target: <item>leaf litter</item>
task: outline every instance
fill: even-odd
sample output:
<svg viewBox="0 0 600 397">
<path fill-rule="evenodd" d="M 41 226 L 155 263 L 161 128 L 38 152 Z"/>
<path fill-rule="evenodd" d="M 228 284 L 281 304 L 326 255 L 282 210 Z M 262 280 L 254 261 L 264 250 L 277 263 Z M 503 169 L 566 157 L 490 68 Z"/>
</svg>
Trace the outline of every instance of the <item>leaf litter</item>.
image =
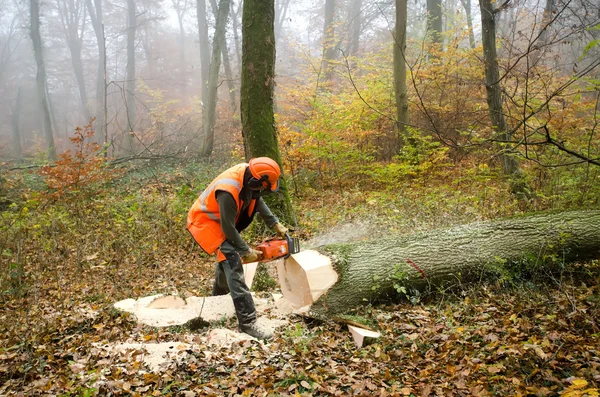
<svg viewBox="0 0 600 397">
<path fill-rule="evenodd" d="M 47 269 L 30 275 L 33 287 L 23 296 L 3 297 L 0 319 L 0 395 L 19 396 L 83 395 L 184 396 L 224 395 L 381 396 L 597 396 L 600 379 L 600 328 L 598 322 L 600 291 L 596 276 L 582 281 L 563 282 L 560 286 L 521 286 L 508 289 L 482 285 L 459 293 L 435 296 L 418 304 L 368 305 L 358 309 L 356 314 L 369 318 L 383 335 L 373 343 L 358 350 L 344 324 L 313 322 L 297 316 L 276 331 L 274 339 L 268 343 L 238 339 L 235 319 L 227 318 L 210 321 L 209 327 L 193 331 L 182 325 L 159 327 L 140 324 L 134 315 L 114 309 L 113 304 L 131 296 L 143 297 L 177 290 L 183 298 L 206 295 L 213 266 L 205 259 L 179 261 L 169 256 L 156 263 L 170 263 L 166 274 L 164 266 L 146 267 L 143 272 L 134 266 L 95 266 L 93 261 L 83 264 L 65 264 L 59 269 Z M 156 368 L 152 362 L 153 354 L 169 358 Z M 224 335 L 228 343 L 216 345 L 210 340 Z"/>
</svg>

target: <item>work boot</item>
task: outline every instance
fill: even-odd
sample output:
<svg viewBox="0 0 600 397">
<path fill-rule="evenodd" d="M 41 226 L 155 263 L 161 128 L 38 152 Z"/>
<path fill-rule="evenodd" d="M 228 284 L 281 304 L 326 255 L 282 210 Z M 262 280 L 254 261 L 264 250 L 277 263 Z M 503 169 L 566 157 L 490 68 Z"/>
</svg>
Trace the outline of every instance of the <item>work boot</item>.
<svg viewBox="0 0 600 397">
<path fill-rule="evenodd" d="M 273 332 L 268 328 L 264 325 L 262 325 L 256 320 L 252 322 L 247 324 L 240 324 L 239 327 L 240 331 L 249 335 L 257 339 L 266 340 L 270 340 L 273 336 Z"/>
</svg>

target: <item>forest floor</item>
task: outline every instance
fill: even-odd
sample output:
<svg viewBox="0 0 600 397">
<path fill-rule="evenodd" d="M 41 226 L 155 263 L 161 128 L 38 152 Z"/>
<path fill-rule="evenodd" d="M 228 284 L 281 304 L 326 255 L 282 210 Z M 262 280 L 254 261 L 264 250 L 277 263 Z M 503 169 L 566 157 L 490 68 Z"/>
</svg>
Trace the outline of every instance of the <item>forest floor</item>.
<svg viewBox="0 0 600 397">
<path fill-rule="evenodd" d="M 218 348 L 205 335 L 217 328 L 237 330 L 236 320 L 213 321 L 208 329 L 194 332 L 184 326 L 152 327 L 138 324 L 135 317 L 112 307 L 119 300 L 177 291 L 185 296 L 209 294 L 214 263 L 207 256 L 189 253 L 191 245 L 184 246 L 162 241 L 151 255 L 122 261 L 106 258 L 124 237 L 114 230 L 113 243 L 104 243 L 105 251 L 79 252 L 75 246 L 62 253 L 55 247 L 39 253 L 22 248 L 27 264 L 3 284 L 0 304 L 0 396 L 102 396 L 106 395 L 159 396 L 207 396 L 236 395 L 259 396 L 299 395 L 304 396 L 346 395 L 373 396 L 600 396 L 600 285 L 598 281 L 600 262 L 578 263 L 560 273 L 527 280 L 506 279 L 444 291 L 392 304 L 367 303 L 354 313 L 368 319 L 383 335 L 373 343 L 358 349 L 345 325 L 335 323 L 311 321 L 296 316 L 277 330 L 274 338 L 267 343 L 243 339 Z M 307 246 L 339 240 L 337 230 L 347 238 L 358 239 L 374 231 L 391 230 L 407 233 L 424 225 L 443 226 L 444 218 L 390 206 L 389 200 L 374 196 L 337 201 L 356 212 L 347 223 L 344 219 L 324 219 L 326 211 L 307 211 L 316 200 L 312 195 L 311 203 L 295 200 L 310 231 L 302 234 Z M 173 359 L 158 369 L 144 364 L 144 356 L 151 353 L 147 346 L 167 342 Z M 376 207 L 389 207 L 389 216 L 376 225 L 360 222 L 360 205 L 370 212 Z M 42 238 L 32 224 L 29 245 L 35 246 Z M 259 295 L 277 291 L 277 286 L 265 282 Z M 130 343 L 131 349 L 109 349 L 115 344 Z M 51 227 L 68 236 L 67 231 L 55 223 Z M 144 226 L 134 220 L 128 222 L 131 228 Z M 90 240 L 90 230 L 82 236 Z M 465 221 L 459 216 L 452 223 Z M 404 216 L 404 224 L 396 220 Z"/>
</svg>

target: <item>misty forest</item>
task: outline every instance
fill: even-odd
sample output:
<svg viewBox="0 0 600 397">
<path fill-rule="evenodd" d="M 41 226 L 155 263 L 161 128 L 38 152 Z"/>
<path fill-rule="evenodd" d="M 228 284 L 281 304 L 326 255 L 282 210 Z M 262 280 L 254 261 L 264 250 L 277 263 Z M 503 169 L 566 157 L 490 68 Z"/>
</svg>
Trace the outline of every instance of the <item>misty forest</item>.
<svg viewBox="0 0 600 397">
<path fill-rule="evenodd" d="M 532 396 L 599 397 L 600 387 L 600 2 L 593 0 L 0 0 L 0 396 Z M 286 240 L 269 240 L 280 233 L 259 216 L 240 235 L 250 248 L 277 241 L 300 249 L 284 258 L 267 258 L 217 250 L 227 264 L 236 261 L 259 317 L 273 335 L 259 338 L 244 330 L 230 274 L 226 272 L 231 295 L 215 294 L 221 258 L 205 252 L 190 228 L 188 212 L 199 196 L 208 218 L 216 214 L 206 209 L 220 174 L 239 163 L 250 163 L 238 183 L 236 228 L 244 192 L 263 199 L 288 234 Z M 269 157 L 281 169 L 277 191 L 271 194 L 272 180 L 255 175 L 253 159 Z M 223 217 L 216 220 L 223 245 L 231 240 Z"/>
</svg>

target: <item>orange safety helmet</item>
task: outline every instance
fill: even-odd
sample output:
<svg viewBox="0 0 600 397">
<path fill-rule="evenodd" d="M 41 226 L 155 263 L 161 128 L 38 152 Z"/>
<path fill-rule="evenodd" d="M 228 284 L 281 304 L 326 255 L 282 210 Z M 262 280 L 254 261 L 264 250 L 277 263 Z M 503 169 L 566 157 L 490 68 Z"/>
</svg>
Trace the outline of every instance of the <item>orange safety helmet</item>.
<svg viewBox="0 0 600 397">
<path fill-rule="evenodd" d="M 260 186 L 259 182 L 264 189 L 269 189 L 276 192 L 279 188 L 279 184 L 278 180 L 281 174 L 280 166 L 273 159 L 266 157 L 259 157 L 257 158 L 252 158 L 249 162 L 249 169 L 252 175 L 252 179 L 250 185 Z"/>
</svg>

